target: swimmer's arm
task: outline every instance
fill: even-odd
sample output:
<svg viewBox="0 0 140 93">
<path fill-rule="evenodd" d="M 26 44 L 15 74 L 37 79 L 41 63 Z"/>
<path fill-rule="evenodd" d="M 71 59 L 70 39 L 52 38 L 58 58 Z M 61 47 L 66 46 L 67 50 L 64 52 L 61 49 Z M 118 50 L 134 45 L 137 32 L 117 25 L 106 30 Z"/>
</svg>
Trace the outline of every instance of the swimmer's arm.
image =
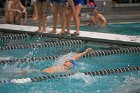
<svg viewBox="0 0 140 93">
<path fill-rule="evenodd" d="M 41 71 L 36 69 L 32 69 L 30 70 L 23 70 L 15 72 L 16 75 L 24 75 L 32 73 L 33 74 L 42 72 Z"/>
<path fill-rule="evenodd" d="M 99 17 L 102 23 L 103 28 L 106 24 L 106 20 L 104 16 L 100 14 L 99 13 Z"/>
<path fill-rule="evenodd" d="M 91 24 L 94 25 L 96 25 L 95 17 L 93 16 L 91 16 L 90 21 L 91 19 Z"/>
</svg>

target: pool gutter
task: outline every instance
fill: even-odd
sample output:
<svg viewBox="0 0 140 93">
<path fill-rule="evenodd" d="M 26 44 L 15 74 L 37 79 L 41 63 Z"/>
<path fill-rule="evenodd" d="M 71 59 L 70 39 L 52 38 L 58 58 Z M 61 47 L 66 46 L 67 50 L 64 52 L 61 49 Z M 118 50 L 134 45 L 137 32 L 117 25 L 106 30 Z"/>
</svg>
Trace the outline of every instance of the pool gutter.
<svg viewBox="0 0 140 93">
<path fill-rule="evenodd" d="M 112 34 L 106 33 L 92 32 L 80 31 L 80 35 L 78 36 L 68 36 L 53 34 L 54 35 L 50 34 L 49 34 L 46 32 L 44 33 L 33 32 L 35 31 L 39 28 L 35 26 L 25 26 L 17 25 L 5 24 L 1 24 L 0 27 L 0 32 L 5 33 L 13 33 L 17 34 L 21 33 L 19 34 L 23 33 L 21 34 L 25 33 L 29 35 L 35 36 L 37 35 L 43 37 L 54 37 L 58 38 L 73 39 L 80 39 L 86 41 L 90 41 L 99 43 L 103 43 L 114 44 L 120 45 L 135 46 L 140 46 L 140 36 L 134 36 L 126 35 Z M 45 28 L 49 31 L 48 32 L 51 31 L 53 29 L 51 28 Z M 57 29 L 58 34 L 61 30 L 62 29 Z M 75 32 L 73 31 L 75 30 L 71 30 L 71 33 Z"/>
</svg>

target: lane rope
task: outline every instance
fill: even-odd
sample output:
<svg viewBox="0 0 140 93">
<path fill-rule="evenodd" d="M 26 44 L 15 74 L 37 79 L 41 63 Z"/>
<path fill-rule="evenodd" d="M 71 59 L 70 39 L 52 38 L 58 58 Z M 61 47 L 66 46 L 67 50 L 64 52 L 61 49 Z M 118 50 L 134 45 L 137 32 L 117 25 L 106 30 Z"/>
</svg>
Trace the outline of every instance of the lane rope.
<svg viewBox="0 0 140 93">
<path fill-rule="evenodd" d="M 14 79 L 9 80 L 11 79 L 4 80 L 0 80 L 1 85 L 2 84 L 13 83 L 25 83 L 34 82 L 38 82 L 50 79 L 64 78 L 70 76 L 74 75 L 75 74 L 77 73 L 65 73 L 63 74 L 46 75 L 37 77 L 29 78 Z M 139 71 L 140 70 L 140 66 L 133 66 L 129 67 L 131 66 L 127 67 L 113 69 L 108 69 L 104 70 L 94 71 L 82 72 L 86 75 L 95 76 L 107 75 L 112 74 L 114 74 L 126 72 L 135 71 Z"/>
<path fill-rule="evenodd" d="M 6 39 L 10 40 L 17 39 L 28 38 L 30 36 L 27 34 L 11 34 L 7 35 L 0 35 L 0 40 L 8 40 Z"/>
<path fill-rule="evenodd" d="M 105 50 L 101 50 L 93 51 L 92 53 L 84 55 L 83 57 L 88 57 L 101 56 L 114 55 L 121 54 L 132 53 L 136 53 L 140 52 L 140 47 L 130 47 L 128 48 L 121 48 L 117 49 Z M 54 56 L 50 56 L 44 57 L 38 57 L 26 58 L 12 59 L 6 60 L 2 60 L 1 59 L 0 64 L 8 64 L 16 62 L 30 62 L 35 61 L 50 60 L 54 60 L 60 56 L 58 55 Z M 76 44 L 76 41 L 75 42 Z"/>
<path fill-rule="evenodd" d="M 26 44 L 18 45 L 4 46 L 0 46 L 0 50 L 6 50 L 19 49 L 32 48 L 39 48 L 50 47 L 61 46 L 65 46 L 78 44 L 82 44 L 83 42 L 80 40 L 62 40 L 64 41 L 50 42 L 37 43 L 33 44 L 28 44 L 24 45 Z"/>
</svg>

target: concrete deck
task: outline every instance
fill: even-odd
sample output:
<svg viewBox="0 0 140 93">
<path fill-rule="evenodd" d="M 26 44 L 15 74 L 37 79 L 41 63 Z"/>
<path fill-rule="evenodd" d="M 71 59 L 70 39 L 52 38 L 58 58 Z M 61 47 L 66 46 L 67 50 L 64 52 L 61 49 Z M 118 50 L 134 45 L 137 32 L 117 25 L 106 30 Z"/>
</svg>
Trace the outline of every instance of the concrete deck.
<svg viewBox="0 0 140 93">
<path fill-rule="evenodd" d="M 94 32 L 80 31 L 80 35 L 77 37 L 85 37 L 91 39 L 95 39 L 106 40 L 110 40 L 115 42 L 118 41 L 125 42 L 134 43 L 138 43 L 140 46 L 140 36 L 136 36 L 122 35 L 114 34 L 104 33 Z M 37 31 L 38 27 L 36 26 L 26 26 L 18 25 L 4 24 L 0 24 L 0 29 L 11 30 L 15 30 L 19 31 L 23 32 L 21 31 L 28 32 L 33 32 Z M 46 28 L 46 31 L 48 31 L 43 33 L 47 33 L 51 31 L 53 29 L 51 28 Z M 57 29 L 57 33 L 61 32 L 60 31 L 60 29 Z M 71 33 L 75 32 L 73 31 L 75 30 L 71 30 Z"/>
</svg>

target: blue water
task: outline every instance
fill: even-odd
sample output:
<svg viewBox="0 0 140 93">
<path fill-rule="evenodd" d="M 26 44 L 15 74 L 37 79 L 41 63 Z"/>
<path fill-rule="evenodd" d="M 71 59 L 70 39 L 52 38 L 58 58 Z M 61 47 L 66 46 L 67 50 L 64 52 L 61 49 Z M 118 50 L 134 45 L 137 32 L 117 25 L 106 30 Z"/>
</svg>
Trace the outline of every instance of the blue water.
<svg viewBox="0 0 140 93">
<path fill-rule="evenodd" d="M 90 26 L 86 25 L 80 26 L 80 30 L 85 31 L 95 32 L 108 33 L 116 34 L 127 35 L 132 35 L 133 36 L 134 35 L 139 36 L 140 34 L 140 23 L 127 23 L 123 24 L 108 24 L 104 27 L 101 27 L 92 25 Z M 75 30 L 75 26 L 70 28 L 73 30 Z"/>
<path fill-rule="evenodd" d="M 138 71 L 127 72 L 118 74 L 107 75 L 101 76 L 87 76 L 83 74 L 83 72 L 110 69 L 125 67 L 130 66 L 139 66 L 140 64 L 140 53 L 132 53 L 128 54 L 124 54 L 114 55 L 104 56 L 94 57 L 82 58 L 78 61 L 79 63 L 76 69 L 70 70 L 71 72 L 75 72 L 76 74 L 72 76 L 64 78 L 47 80 L 40 82 L 35 82 L 20 84 L 13 84 L 15 83 L 7 84 L 0 84 L 0 93 L 53 93 L 136 93 L 140 91 L 140 72 Z M 26 62 L 10 64 L 0 65 L 0 80 L 6 79 L 25 78 L 43 76 L 48 74 L 43 73 L 39 72 L 44 69 L 44 68 L 51 67 L 49 66 L 60 64 L 64 62 L 64 59 L 70 58 L 74 53 L 72 52 L 79 51 L 83 51 L 87 48 L 91 47 L 95 50 L 101 50 L 121 47 L 114 45 L 105 45 L 98 43 L 99 44 L 95 43 L 88 42 L 83 44 L 77 45 L 54 47 L 43 48 L 25 49 L 3 50 L 0 50 L 0 60 L 10 59 L 17 58 L 41 57 L 43 57 L 53 55 L 60 55 L 60 57 L 56 60 L 39 61 L 31 62 Z M 28 74 L 18 74 L 16 73 L 22 71 L 24 70 L 28 71 Z M 22 42 L 21 41 L 17 43 L 23 44 L 26 41 Z M 39 71 L 35 73 L 33 73 L 33 72 L 34 70 Z M 27 40 L 29 44 L 30 43 L 33 43 L 31 42 Z M 68 54 L 66 53 L 71 52 Z"/>
<path fill-rule="evenodd" d="M 100 50 L 114 48 L 118 48 L 118 46 L 110 45 L 105 45 L 98 43 L 100 44 L 95 43 L 87 42 L 89 43 L 85 43 L 78 45 L 78 44 L 67 46 L 50 47 L 42 48 L 36 48 L 22 49 L 6 50 L 1 50 L 0 57 L 4 57 L 5 59 L 5 57 L 14 58 L 21 58 L 25 57 L 23 58 L 30 57 L 44 57 L 52 55 L 59 55 L 57 54 L 62 55 L 72 51 L 76 52 L 74 51 L 80 51 L 78 50 L 83 51 L 85 51 L 83 50 L 90 47 L 96 50 Z M 18 54 L 20 55 L 17 55 Z"/>
<path fill-rule="evenodd" d="M 40 82 L 29 83 L 21 84 L 1 84 L 0 87 L 0 93 L 8 93 L 12 91 L 12 93 L 67 93 L 116 93 L 136 93 L 140 91 L 140 72 L 136 71 L 128 72 L 117 74 L 101 76 L 86 76 L 81 72 L 109 69 L 124 67 L 131 66 L 136 66 L 140 65 L 140 53 L 129 53 L 131 54 L 112 55 L 108 56 L 92 57 L 86 58 L 82 58 L 78 60 L 79 64 L 76 70 L 71 70 L 73 71 L 77 73 L 78 74 L 72 75 L 74 76 L 59 79 L 55 79 L 47 80 Z M 9 72 L 5 72 L 5 68 L 7 71 L 8 69 L 11 74 L 14 69 L 18 70 L 23 69 L 30 70 L 32 69 L 41 70 L 56 64 L 62 63 L 63 60 L 64 62 L 64 58 L 70 56 L 74 53 L 70 53 L 67 55 L 61 56 L 58 60 L 54 61 L 55 60 L 39 61 L 27 63 L 21 63 L 8 65 L 0 66 L 0 71 L 4 72 L 0 74 L 1 79 L 7 79 L 31 77 L 42 76 L 46 74 L 42 73 L 32 73 L 20 75 L 9 75 L 3 73 L 7 73 Z"/>
<path fill-rule="evenodd" d="M 1 40 L 0 42 L 0 46 L 4 46 L 17 45 L 23 45 L 28 44 L 41 43 L 53 41 L 57 41 L 60 39 L 53 38 L 55 39 L 51 38 L 48 37 L 46 38 L 33 37 L 30 36 L 26 38 L 13 39 L 11 40 L 12 39 Z"/>
</svg>

